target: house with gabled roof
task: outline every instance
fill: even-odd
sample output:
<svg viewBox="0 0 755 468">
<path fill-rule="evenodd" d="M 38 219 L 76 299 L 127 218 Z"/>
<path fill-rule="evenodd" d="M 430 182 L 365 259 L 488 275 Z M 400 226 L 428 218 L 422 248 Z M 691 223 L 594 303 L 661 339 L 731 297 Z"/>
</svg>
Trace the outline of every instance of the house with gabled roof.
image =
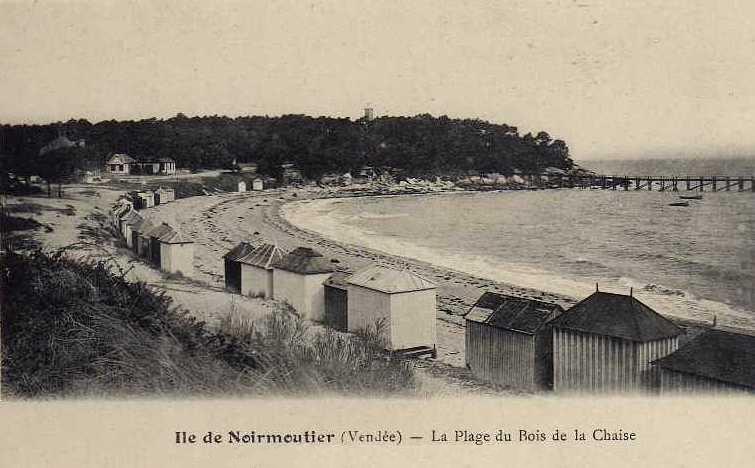
<svg viewBox="0 0 755 468">
<path fill-rule="evenodd" d="M 552 388 L 552 343 L 551 330 L 547 323 L 563 313 L 563 308 L 556 304 L 531 299 L 509 296 L 486 291 L 475 303 L 465 315 L 465 361 L 467 366 L 476 377 L 487 382 L 513 388 L 529 390 L 543 390 Z"/>
<path fill-rule="evenodd" d="M 252 250 L 244 254 L 239 256 L 238 261 L 241 267 L 241 294 L 249 296 L 263 296 L 266 298 L 273 298 L 275 293 L 274 284 L 274 264 L 282 260 L 287 253 L 274 244 L 263 243 Z"/>
<path fill-rule="evenodd" d="M 434 350 L 436 343 L 436 285 L 424 278 L 406 270 L 399 270 L 373 265 L 355 273 L 346 280 L 348 287 L 348 306 L 347 321 L 348 331 L 353 332 L 365 329 L 379 330 L 384 338 L 386 349 L 393 351 L 407 350 L 413 348 L 426 348 Z"/>
<path fill-rule="evenodd" d="M 550 322 L 553 332 L 553 347 L 554 391 L 563 392 L 609 393 L 644 392 L 657 389 L 657 375 L 650 363 L 674 352 L 678 347 L 678 337 L 684 332 L 677 325 L 631 295 L 624 295 L 597 291 Z"/>
<path fill-rule="evenodd" d="M 755 336 L 747 334 L 717 329 L 711 329 L 697 336 L 674 352 L 653 362 L 653 365 L 659 369 L 660 379 L 660 391 L 661 395 L 686 394 L 710 394 L 755 393 Z"/>
<path fill-rule="evenodd" d="M 106 172 L 107 172 L 113 175 L 130 175 L 132 168 L 137 164 L 137 160 L 128 155 L 123 153 L 115 153 L 106 161 Z"/>
</svg>

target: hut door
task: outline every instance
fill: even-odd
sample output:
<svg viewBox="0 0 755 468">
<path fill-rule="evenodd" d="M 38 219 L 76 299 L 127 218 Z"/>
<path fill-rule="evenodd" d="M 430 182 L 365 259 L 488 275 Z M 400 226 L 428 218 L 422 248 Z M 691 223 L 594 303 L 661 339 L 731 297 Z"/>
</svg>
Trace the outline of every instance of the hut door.
<svg viewBox="0 0 755 468">
<path fill-rule="evenodd" d="M 226 288 L 232 291 L 237 292 L 241 292 L 241 263 L 225 259 L 225 284 Z"/>
<path fill-rule="evenodd" d="M 150 247 L 151 258 L 153 263 L 159 267 L 161 266 L 161 252 L 159 239 L 151 238 Z"/>
</svg>

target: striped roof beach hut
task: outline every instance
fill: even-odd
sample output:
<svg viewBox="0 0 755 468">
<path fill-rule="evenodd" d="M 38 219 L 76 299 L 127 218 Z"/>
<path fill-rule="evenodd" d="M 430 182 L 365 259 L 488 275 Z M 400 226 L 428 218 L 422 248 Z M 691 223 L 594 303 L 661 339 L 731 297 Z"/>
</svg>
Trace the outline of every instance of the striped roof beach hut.
<svg viewBox="0 0 755 468">
<path fill-rule="evenodd" d="M 300 246 L 272 263 L 273 268 L 274 298 L 286 301 L 303 317 L 311 320 L 322 321 L 324 314 L 324 298 L 323 283 L 335 270 L 331 262 L 313 249 Z"/>
<path fill-rule="evenodd" d="M 241 292 L 241 264 L 239 261 L 240 258 L 254 250 L 253 245 L 247 242 L 241 242 L 235 246 L 223 255 L 224 267 L 225 288 L 232 291 L 237 292 Z"/>
<path fill-rule="evenodd" d="M 755 393 L 755 336 L 716 329 L 705 332 L 694 338 L 674 352 L 652 363 L 659 368 L 661 394 L 716 393 Z"/>
<path fill-rule="evenodd" d="M 274 297 L 274 269 L 273 264 L 282 260 L 286 253 L 275 245 L 264 243 L 238 257 L 241 269 L 241 281 L 240 290 L 242 295 L 253 296 L 263 296 L 266 298 L 270 298 Z"/>
<path fill-rule="evenodd" d="M 632 296 L 597 291 L 552 321 L 553 341 L 554 391 L 565 392 L 593 392 L 600 393 L 623 392 L 640 392 L 657 388 L 657 383 L 650 363 L 675 351 L 678 347 L 678 336 L 684 332 L 678 326 Z"/>
<path fill-rule="evenodd" d="M 492 383 L 509 387 L 531 390 L 551 389 L 552 385 L 552 343 L 551 330 L 547 323 L 564 312 L 559 305 L 531 299 L 508 296 L 492 292 L 485 292 L 470 309 L 465 316 L 465 358 L 467 366 L 477 378 Z"/>
<path fill-rule="evenodd" d="M 159 264 L 161 270 L 170 273 L 179 273 L 187 277 L 193 276 L 194 244 L 192 240 L 181 233 L 168 226 L 168 230 L 159 236 L 159 247 L 160 255 Z"/>
<path fill-rule="evenodd" d="M 399 270 L 373 265 L 355 273 L 346 281 L 348 285 L 348 308 L 347 321 L 348 331 L 353 332 L 362 329 L 375 329 L 377 324 L 383 324 L 381 332 L 386 342 L 386 349 L 394 351 L 425 347 L 434 349 L 436 344 L 436 284 L 406 270 Z"/>
</svg>

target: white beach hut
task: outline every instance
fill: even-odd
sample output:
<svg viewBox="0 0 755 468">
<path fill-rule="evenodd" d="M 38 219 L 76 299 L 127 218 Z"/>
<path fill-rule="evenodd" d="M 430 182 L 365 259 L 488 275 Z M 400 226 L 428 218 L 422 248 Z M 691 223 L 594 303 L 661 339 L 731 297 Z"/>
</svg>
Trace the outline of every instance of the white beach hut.
<svg viewBox="0 0 755 468">
<path fill-rule="evenodd" d="M 237 184 L 237 192 L 242 193 L 247 191 L 247 186 L 245 181 L 239 181 Z"/>
<path fill-rule="evenodd" d="M 255 191 L 259 191 L 263 190 L 264 186 L 263 181 L 261 178 L 257 178 L 252 181 L 252 190 Z"/>
<path fill-rule="evenodd" d="M 239 257 L 238 260 L 241 266 L 241 294 L 251 296 L 263 296 L 266 298 L 270 298 L 274 296 L 274 271 L 273 264 L 282 260 L 286 253 L 273 244 L 262 244 L 246 254 Z"/>
<path fill-rule="evenodd" d="M 189 277 L 193 275 L 194 245 L 193 241 L 177 231 L 172 229 L 159 238 L 160 247 L 160 270 L 170 273 L 180 273 L 185 276 Z"/>
<path fill-rule="evenodd" d="M 323 284 L 335 270 L 332 264 L 318 252 L 310 248 L 300 247 L 287 254 L 278 260 L 273 262 L 273 281 L 274 285 L 273 298 L 286 301 L 303 317 L 311 320 L 322 321 L 324 314 L 324 293 Z"/>
<path fill-rule="evenodd" d="M 424 347 L 434 348 L 436 343 L 436 285 L 421 277 L 405 270 L 395 270 L 375 265 L 355 273 L 346 282 L 348 286 L 347 324 L 349 332 L 375 327 L 377 323 L 382 323 L 382 332 L 386 342 L 386 348 L 393 351 Z"/>
</svg>

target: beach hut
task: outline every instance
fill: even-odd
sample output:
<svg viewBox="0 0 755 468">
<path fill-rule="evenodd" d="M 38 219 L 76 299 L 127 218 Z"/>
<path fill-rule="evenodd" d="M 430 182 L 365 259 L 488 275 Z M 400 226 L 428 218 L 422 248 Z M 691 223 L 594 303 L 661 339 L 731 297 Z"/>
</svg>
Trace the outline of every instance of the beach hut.
<svg viewBox="0 0 755 468">
<path fill-rule="evenodd" d="M 252 190 L 255 191 L 260 191 L 264 189 L 264 186 L 263 181 L 261 178 L 257 178 L 252 181 Z"/>
<path fill-rule="evenodd" d="M 166 189 L 161 187 L 154 191 L 154 199 L 155 205 L 165 204 L 175 200 L 175 192 L 173 188 Z"/>
<path fill-rule="evenodd" d="M 715 329 L 700 334 L 674 352 L 652 363 L 659 369 L 661 395 L 678 394 L 708 394 L 755 393 L 755 336 Z"/>
<path fill-rule="evenodd" d="M 335 270 L 332 264 L 318 252 L 310 248 L 299 247 L 273 263 L 273 278 L 274 288 L 273 295 L 275 299 L 287 301 L 302 317 L 312 320 L 321 321 L 324 315 L 324 298 L 323 283 Z"/>
<path fill-rule="evenodd" d="M 152 227 L 152 225 L 147 219 L 142 217 L 139 222 L 132 226 L 131 231 L 131 236 L 132 240 L 131 247 L 134 253 L 138 255 L 140 254 L 139 248 L 141 233 L 147 229 Z"/>
<path fill-rule="evenodd" d="M 349 275 L 342 272 L 335 272 L 324 282 L 324 298 L 325 302 L 324 323 L 337 330 L 342 331 L 348 331 L 348 287 L 347 280 Z"/>
<path fill-rule="evenodd" d="M 154 207 L 155 203 L 154 192 L 150 191 L 143 191 L 139 192 L 136 192 L 132 195 L 134 203 L 134 208 L 138 210 Z"/>
<path fill-rule="evenodd" d="M 237 191 L 240 193 L 246 192 L 247 190 L 247 186 L 245 181 L 239 181 L 237 184 Z"/>
<path fill-rule="evenodd" d="M 624 392 L 641 392 L 654 388 L 655 380 L 650 363 L 675 351 L 678 347 L 678 336 L 683 333 L 679 327 L 632 296 L 597 291 L 551 321 L 553 339 L 554 392 L 588 392 L 601 393 Z"/>
<path fill-rule="evenodd" d="M 145 219 L 141 224 L 136 227 L 136 235 L 134 241 L 136 252 L 140 257 L 151 258 L 150 253 L 150 248 L 151 240 L 149 235 L 150 231 L 158 227 L 148 220 Z"/>
<path fill-rule="evenodd" d="M 286 253 L 275 245 L 266 243 L 260 245 L 249 252 L 239 257 L 238 261 L 241 267 L 241 294 L 249 296 L 263 296 L 266 298 L 270 298 L 274 297 L 274 263 L 282 260 Z"/>
<path fill-rule="evenodd" d="M 171 232 L 172 228 L 166 223 L 162 223 L 157 225 L 147 233 L 150 239 L 149 246 L 149 254 L 148 259 L 158 267 L 161 267 L 161 253 L 160 238 Z"/>
<path fill-rule="evenodd" d="M 126 205 L 121 209 L 116 212 L 116 218 L 115 226 L 121 236 L 125 235 L 124 234 L 124 224 L 126 220 L 131 218 L 136 212 L 130 205 Z"/>
<path fill-rule="evenodd" d="M 135 211 L 131 211 L 123 220 L 123 235 L 127 245 L 131 249 L 133 246 L 133 227 L 141 223 L 144 219 Z"/>
<path fill-rule="evenodd" d="M 249 243 L 245 242 L 241 242 L 223 255 L 224 267 L 224 276 L 226 289 L 236 292 L 241 292 L 242 275 L 241 266 L 239 259 L 254 250 L 254 247 Z"/>
<path fill-rule="evenodd" d="M 552 385 L 552 341 L 551 332 L 548 322 L 564 312 L 560 305 L 534 300 L 507 296 L 491 292 L 485 292 L 465 315 L 465 353 L 466 365 L 476 377 L 484 381 L 504 386 L 529 390 L 551 389 Z"/>
<path fill-rule="evenodd" d="M 374 330 L 377 323 L 382 327 L 381 332 L 386 342 L 386 348 L 391 351 L 406 350 L 413 348 L 424 348 L 435 349 L 436 339 L 436 285 L 423 278 L 406 270 L 396 270 L 374 265 L 357 272 L 346 281 L 348 285 L 347 323 L 349 332 L 370 328 Z"/>
<path fill-rule="evenodd" d="M 168 230 L 159 237 L 160 263 L 160 269 L 165 272 L 172 273 L 179 273 L 187 277 L 193 276 L 194 246 L 193 241 L 177 231 L 168 226 Z"/>
</svg>

